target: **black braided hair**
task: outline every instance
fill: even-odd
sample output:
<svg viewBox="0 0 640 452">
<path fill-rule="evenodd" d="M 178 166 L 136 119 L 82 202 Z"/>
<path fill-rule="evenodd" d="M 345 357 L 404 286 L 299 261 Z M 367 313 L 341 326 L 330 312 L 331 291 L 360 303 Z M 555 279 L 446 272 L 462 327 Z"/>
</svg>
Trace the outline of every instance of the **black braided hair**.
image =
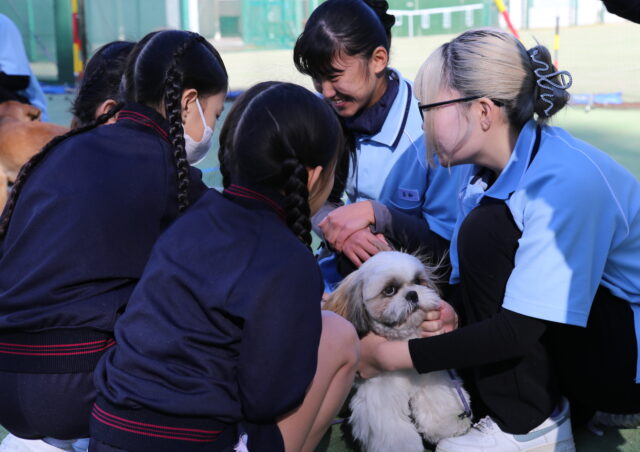
<svg viewBox="0 0 640 452">
<path fill-rule="evenodd" d="M 114 41 L 101 46 L 87 63 L 83 79 L 71 109 L 74 119 L 75 126 L 84 126 L 94 121 L 96 110 L 102 103 L 110 99 L 117 102 L 119 98 L 119 89 L 128 56 L 135 44 L 127 41 Z"/>
<path fill-rule="evenodd" d="M 225 144 L 223 146 L 223 137 L 221 131 L 220 138 L 220 144 L 218 152 L 219 169 L 222 179 L 222 187 L 225 188 L 229 187 L 230 183 L 231 176 L 227 166 L 226 159 L 226 154 L 228 150 L 232 146 L 231 139 L 231 135 L 228 139 L 228 141 L 225 140 Z"/>
<path fill-rule="evenodd" d="M 357 165 L 356 161 L 357 157 L 355 151 L 355 136 L 343 127 L 344 135 L 342 140 L 343 146 L 339 153 L 336 163 L 334 182 L 333 187 L 329 196 L 328 201 L 335 204 L 340 204 L 344 193 L 349 175 L 350 159 L 354 162 L 353 169 L 354 173 Z"/>
<path fill-rule="evenodd" d="M 292 157 L 282 161 L 282 176 L 285 181 L 283 189 L 285 197 L 284 205 L 286 214 L 286 221 L 288 226 L 301 241 L 309 247 L 312 241 L 311 232 L 312 227 L 310 218 L 309 195 L 307 186 L 308 178 L 308 174 L 306 169 L 297 158 Z"/>
<path fill-rule="evenodd" d="M 88 124 L 71 130 L 65 134 L 55 137 L 50 141 L 21 168 L 17 176 L 8 200 L 6 204 L 0 220 L 0 239 L 4 238 L 8 229 L 9 224 L 19 196 L 26 181 L 33 170 L 44 158 L 49 152 L 59 144 L 71 137 L 90 130 L 106 122 L 118 112 L 122 108 L 122 104 L 118 104 L 112 108 L 109 112 L 100 116 Z"/>
<path fill-rule="evenodd" d="M 230 184 L 231 175 L 226 162 L 226 154 L 233 146 L 233 134 L 237 126 L 239 120 L 249 102 L 258 94 L 268 88 L 278 83 L 273 81 L 265 81 L 257 84 L 244 91 L 234 102 L 226 117 L 225 121 L 221 128 L 219 138 L 219 149 L 218 154 L 219 168 L 222 178 L 223 188 L 227 188 Z"/>
<path fill-rule="evenodd" d="M 189 182 L 189 164 L 187 160 L 181 114 L 182 110 L 181 105 L 181 97 L 183 89 L 183 82 L 182 77 L 178 69 L 178 63 L 188 48 L 195 44 L 198 40 L 195 34 L 191 39 L 184 42 L 173 54 L 173 64 L 168 68 L 166 76 L 165 94 L 164 98 L 165 102 L 166 117 L 169 123 L 169 137 L 174 150 L 174 156 L 177 168 L 178 186 L 178 193 L 177 195 L 179 212 L 185 211 L 189 204 L 188 192 Z"/>
<path fill-rule="evenodd" d="M 327 0 L 318 6 L 313 12 L 306 23 L 303 31 L 296 41 L 293 54 L 294 63 L 298 71 L 317 80 L 341 72 L 331 64 L 337 55 L 342 54 L 361 57 L 367 60 L 371 57 L 375 49 L 381 46 L 390 52 L 391 28 L 395 22 L 395 18 L 387 13 L 388 3 L 384 0 Z"/>
<path fill-rule="evenodd" d="M 231 182 L 238 179 L 260 186 L 264 186 L 283 193 L 287 225 L 298 238 L 309 247 L 311 243 L 311 228 L 307 169 L 320 166 L 324 169 L 319 184 L 325 188 L 332 178 L 339 149 L 342 145 L 342 134 L 341 127 L 333 111 L 326 103 L 306 89 L 290 83 L 272 82 L 270 86 L 253 90 L 254 96 L 245 98 L 246 103 L 237 114 L 239 115 L 229 127 L 229 133 L 233 133 L 231 147 L 226 150 L 224 158 L 228 168 Z"/>
<path fill-rule="evenodd" d="M 136 60 L 150 39 L 160 32 L 158 30 L 147 34 L 142 39 L 138 41 L 130 52 L 126 62 L 119 91 L 119 98 L 129 101 L 136 101 L 137 97 L 136 93 L 135 76 Z"/>
<path fill-rule="evenodd" d="M 129 100 L 153 106 L 164 105 L 164 114 L 169 124 L 169 139 L 173 147 L 176 166 L 178 183 L 177 192 L 178 209 L 180 213 L 188 207 L 189 169 L 185 148 L 181 101 L 184 90 L 194 87 L 198 92 L 198 96 L 220 93 L 227 90 L 228 76 L 220 55 L 207 40 L 199 34 L 185 31 L 170 30 L 155 33 L 146 43 L 132 63 L 134 67 L 125 71 L 126 81 L 125 91 Z M 169 49 L 174 49 L 170 59 L 163 58 Z"/>
</svg>

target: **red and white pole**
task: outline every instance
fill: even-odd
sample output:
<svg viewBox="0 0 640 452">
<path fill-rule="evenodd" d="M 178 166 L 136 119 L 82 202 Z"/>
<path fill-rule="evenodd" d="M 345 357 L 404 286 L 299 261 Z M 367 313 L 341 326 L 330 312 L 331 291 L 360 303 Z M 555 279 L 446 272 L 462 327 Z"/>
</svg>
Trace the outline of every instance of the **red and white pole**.
<svg viewBox="0 0 640 452">
<path fill-rule="evenodd" d="M 511 22 L 509 14 L 502 0 L 495 0 L 495 3 L 498 9 L 498 10 L 502 15 L 511 33 L 519 40 L 520 40 L 519 34 Z"/>
</svg>

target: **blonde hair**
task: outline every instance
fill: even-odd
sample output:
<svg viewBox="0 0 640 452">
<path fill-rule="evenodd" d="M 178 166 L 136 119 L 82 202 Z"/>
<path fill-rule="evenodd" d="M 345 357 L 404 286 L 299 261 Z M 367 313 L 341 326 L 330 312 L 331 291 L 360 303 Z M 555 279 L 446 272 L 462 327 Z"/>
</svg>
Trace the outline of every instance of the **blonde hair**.
<svg viewBox="0 0 640 452">
<path fill-rule="evenodd" d="M 497 29 L 481 28 L 467 31 L 441 46 L 428 57 L 421 67 L 415 81 L 415 93 L 422 105 L 432 103 L 441 89 L 452 89 L 458 91 L 462 97 L 474 96 L 487 97 L 502 105 L 511 126 L 519 131 L 525 123 L 536 115 L 536 120 L 540 123 L 545 122 L 568 103 L 569 95 L 566 91 L 571 82 L 564 85 L 562 75 L 570 75 L 565 71 L 558 73 L 552 63 L 550 54 L 546 47 L 539 45 L 527 51 L 521 43 L 510 34 Z M 435 150 L 433 139 L 433 125 L 427 114 L 426 128 L 430 160 Z M 463 115 L 469 104 L 457 104 L 459 113 Z M 543 78 L 548 78 L 547 83 L 540 83 Z M 530 55 L 537 55 L 533 61 Z"/>
</svg>

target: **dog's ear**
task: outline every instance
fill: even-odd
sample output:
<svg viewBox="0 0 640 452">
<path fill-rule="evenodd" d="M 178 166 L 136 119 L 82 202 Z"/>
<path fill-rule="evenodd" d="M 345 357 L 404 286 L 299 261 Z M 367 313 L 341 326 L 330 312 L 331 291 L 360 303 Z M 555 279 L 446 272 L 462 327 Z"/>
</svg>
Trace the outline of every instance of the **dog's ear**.
<svg viewBox="0 0 640 452">
<path fill-rule="evenodd" d="M 369 316 L 364 306 L 363 287 L 363 282 L 357 271 L 350 274 L 342 281 L 338 287 L 328 298 L 323 307 L 325 309 L 335 312 L 351 322 L 354 326 L 359 336 L 362 337 L 368 333 L 370 329 L 369 324 Z"/>
</svg>

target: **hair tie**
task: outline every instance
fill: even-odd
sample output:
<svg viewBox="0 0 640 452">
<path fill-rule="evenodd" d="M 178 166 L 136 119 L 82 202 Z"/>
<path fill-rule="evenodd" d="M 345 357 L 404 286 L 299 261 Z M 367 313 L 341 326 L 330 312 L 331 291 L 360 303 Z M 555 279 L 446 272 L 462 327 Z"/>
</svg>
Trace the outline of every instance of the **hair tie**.
<svg viewBox="0 0 640 452">
<path fill-rule="evenodd" d="M 564 70 L 550 73 L 546 73 L 550 68 L 549 64 L 536 58 L 539 52 L 539 49 L 533 49 L 528 51 L 529 56 L 532 61 L 540 67 L 534 69 L 533 71 L 536 78 L 536 83 L 538 87 L 549 92 L 540 94 L 541 99 L 548 104 L 548 107 L 544 109 L 545 116 L 549 117 L 549 111 L 553 110 L 554 106 L 553 98 L 554 96 L 554 88 L 564 90 L 566 90 L 572 86 L 572 76 L 568 71 Z M 557 82 L 551 79 L 558 76 L 566 76 L 569 78 L 568 82 L 564 82 L 563 77 L 559 77 L 560 83 Z"/>
</svg>

